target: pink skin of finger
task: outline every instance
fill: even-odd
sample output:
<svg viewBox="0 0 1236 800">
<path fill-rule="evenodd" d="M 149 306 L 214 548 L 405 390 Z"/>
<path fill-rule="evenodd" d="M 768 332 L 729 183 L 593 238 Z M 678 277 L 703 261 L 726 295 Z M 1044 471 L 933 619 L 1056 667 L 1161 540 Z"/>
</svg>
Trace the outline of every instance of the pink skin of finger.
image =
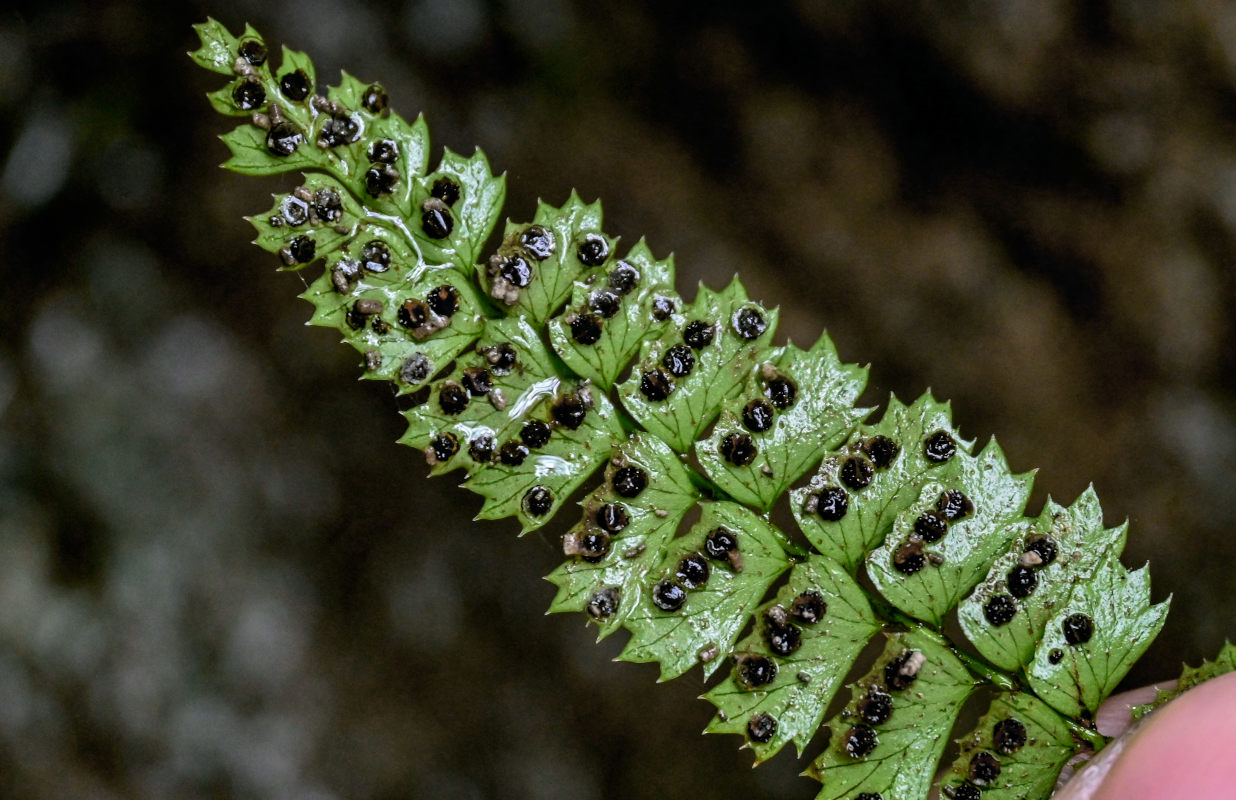
<svg viewBox="0 0 1236 800">
<path fill-rule="evenodd" d="M 1057 796 L 1058 800 L 1206 800 L 1236 797 L 1236 673 L 1230 673 L 1195 687 L 1159 710 L 1129 735 L 1115 741 L 1075 776 Z"/>
</svg>

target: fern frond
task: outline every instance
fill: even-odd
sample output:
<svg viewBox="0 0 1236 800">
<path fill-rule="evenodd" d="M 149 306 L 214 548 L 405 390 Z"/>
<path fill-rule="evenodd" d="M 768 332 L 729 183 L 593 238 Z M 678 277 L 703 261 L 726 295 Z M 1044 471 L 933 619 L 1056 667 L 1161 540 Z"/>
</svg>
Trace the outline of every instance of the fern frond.
<svg viewBox="0 0 1236 800">
<path fill-rule="evenodd" d="M 1104 744 L 1092 725 L 1094 712 L 1162 627 L 1168 604 L 1151 605 L 1147 570 L 1128 573 L 1119 561 L 1126 528 L 1105 529 L 1093 490 L 1066 508 L 1050 502 L 1038 517 L 1025 516 L 1032 476 L 1013 474 L 994 440 L 979 451 L 954 428 L 949 407 L 926 394 L 908 405 L 892 397 L 882 415 L 854 406 L 866 383 L 866 368 L 843 362 L 826 334 L 809 349 L 773 344 L 779 313 L 751 300 L 738 279 L 719 292 L 701 286 L 691 303 L 675 292 L 673 259 L 657 257 L 643 239 L 624 252 L 602 228 L 602 207 L 572 194 L 561 207 L 540 203 L 529 223 L 507 222 L 495 247 L 483 249 L 500 217 L 506 186 L 479 150 L 467 158 L 448 150 L 431 172 L 427 124 L 393 114 L 381 86 L 348 76 L 323 90 L 309 58 L 285 48 L 276 69 L 259 34 L 250 28 L 237 38 L 213 20 L 196 27 L 203 44 L 190 57 L 230 82 L 207 96 L 214 109 L 244 122 L 222 137 L 233 154 L 224 167 L 255 176 L 302 170 L 304 181 L 252 220 L 259 244 L 286 270 L 323 266 L 302 296 L 314 307 L 310 323 L 333 328 L 362 355 L 364 377 L 389 381 L 411 401 L 402 443 L 423 451 L 433 474 L 464 470 L 464 487 L 484 497 L 479 518 L 516 517 L 524 533 L 547 524 L 573 495 L 583 491 L 583 517 L 561 537 L 566 561 L 547 578 L 558 588 L 550 610 L 584 612 L 603 638 L 622 628 L 631 633 L 621 660 L 658 663 L 662 680 L 680 676 L 696 665 L 725 676 L 704 695 L 718 710 L 706 732 L 742 735 L 759 763 L 792 742 L 800 754 L 820 729 L 829 743 L 807 772 L 822 782 L 821 798 L 926 798 L 950 733 L 968 699 L 986 685 L 996 696 L 939 784 L 948 797 L 1047 797 L 1062 765 L 1078 750 Z M 821 724 L 865 646 L 882 639 L 885 649 L 828 722 Z M 798 532 L 779 530 L 770 512 L 787 493 Z M 944 636 L 944 624 L 954 612 L 976 655 Z"/>
</svg>

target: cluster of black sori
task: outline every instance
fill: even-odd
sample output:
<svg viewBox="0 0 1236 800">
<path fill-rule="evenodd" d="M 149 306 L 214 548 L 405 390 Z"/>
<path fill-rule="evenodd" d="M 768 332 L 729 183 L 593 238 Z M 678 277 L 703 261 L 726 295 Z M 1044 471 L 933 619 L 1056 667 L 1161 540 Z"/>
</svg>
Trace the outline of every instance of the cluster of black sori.
<svg viewBox="0 0 1236 800">
<path fill-rule="evenodd" d="M 336 326 L 361 353 L 369 376 L 390 379 L 411 397 L 407 442 L 422 449 L 432 467 L 467 469 L 471 479 L 501 472 L 511 502 L 502 513 L 519 516 L 527 529 L 545 524 L 582 483 L 608 462 L 605 496 L 586 504 L 584 521 L 564 537 L 564 552 L 579 571 L 632 570 L 650 556 L 642 542 L 614 549 L 635 530 L 638 514 L 670 515 L 642 500 L 661 477 L 615 456 L 628 431 L 651 428 L 648 415 L 667 414 L 702 383 L 729 380 L 747 396 L 727 389 L 702 409 L 694 431 L 708 433 L 725 406 L 733 412 L 709 434 L 726 469 L 748 467 L 767 455 L 782 417 L 802 414 L 802 402 L 818 389 L 788 365 L 776 366 L 768 342 L 776 315 L 736 294 L 684 304 L 641 256 L 619 257 L 589 207 L 577 203 L 541 212 L 532 224 L 510 225 L 487 259 L 475 258 L 497 219 L 499 201 L 481 218 L 466 216 L 501 179 L 470 174 L 456 163 L 425 177 L 411 125 L 392 117 L 382 87 L 353 88 L 351 103 L 315 92 L 312 68 L 293 63 L 272 74 L 265 45 L 253 35 L 232 41 L 225 32 L 196 55 L 203 64 L 234 77 L 223 97 L 230 113 L 248 116 L 270 163 L 239 162 L 257 175 L 299 167 L 322 174 L 280 199 L 259 238 L 290 270 L 326 258 L 326 272 L 305 295 L 316 306 L 315 322 Z M 969 446 L 934 424 L 915 433 L 854 433 L 855 421 L 828 435 L 840 443 L 800 504 L 812 524 L 841 524 L 910 454 L 939 476 Z M 688 615 L 694 597 L 744 576 L 745 531 L 736 525 L 701 529 L 690 550 L 663 564 L 647 563 L 630 583 L 613 577 L 588 585 L 576 607 L 604 626 L 643 601 L 662 615 Z M 809 585 L 754 614 L 759 651 L 734 652 L 732 640 L 700 649 L 699 662 L 733 657 L 732 681 L 744 693 L 768 692 L 810 638 L 828 635 L 830 595 Z M 924 667 L 924 653 L 907 647 L 854 687 L 854 701 L 831 747 L 856 762 L 879 748 L 881 728 L 893 718 Z M 982 497 L 958 486 L 933 487 L 889 546 L 886 564 L 904 580 L 944 563 L 937 546 L 956 527 L 984 512 Z M 1056 539 L 1037 531 L 1018 540 L 1016 561 L 984 597 L 982 615 L 994 630 L 1010 624 L 1061 553 Z M 972 755 L 965 774 L 944 789 L 954 799 L 971 800 L 998 782 L 1002 763 L 1027 743 L 1027 725 L 1011 717 L 994 721 L 988 745 Z M 754 748 L 774 742 L 780 722 L 768 709 L 744 714 L 746 736 Z M 1095 635 L 1093 618 L 1079 611 L 1062 620 L 1060 632 L 1069 647 L 1083 646 Z M 567 369 L 572 353 L 605 351 L 599 379 L 582 380 Z M 730 499 L 719 485 L 697 472 L 685 501 Z M 621 321 L 643 333 L 630 346 L 609 338 Z M 819 557 L 786 543 L 795 563 Z M 742 481 L 772 479 L 767 464 Z M 644 358 L 618 386 L 642 343 Z M 882 603 L 901 626 L 917 622 Z M 566 338 L 551 341 L 548 325 L 558 325 Z M 730 362 L 746 365 L 729 376 L 719 372 Z M 1054 666 L 1065 657 L 1059 647 L 1047 657 Z M 805 464 L 782 485 L 787 486 L 813 465 Z M 799 683 L 811 683 L 810 673 L 796 672 Z M 857 800 L 880 798 L 879 793 L 861 792 Z M 639 598 L 622 596 L 638 585 Z M 684 463 L 687 447 L 672 456 Z"/>
</svg>

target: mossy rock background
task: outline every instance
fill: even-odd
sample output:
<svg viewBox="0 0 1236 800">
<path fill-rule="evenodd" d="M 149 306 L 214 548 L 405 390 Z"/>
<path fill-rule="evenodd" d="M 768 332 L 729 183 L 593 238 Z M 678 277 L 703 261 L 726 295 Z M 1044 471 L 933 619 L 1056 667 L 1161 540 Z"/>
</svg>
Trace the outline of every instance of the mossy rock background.
<svg viewBox="0 0 1236 800">
<path fill-rule="evenodd" d="M 471 523 L 478 500 L 447 481 L 426 481 L 421 455 L 393 445 L 403 427 L 388 389 L 354 381 L 357 357 L 322 330 L 305 330 L 299 282 L 255 247 L 241 215 L 259 212 L 292 180 L 257 181 L 218 171 L 225 128 L 201 95 L 217 85 L 183 56 L 206 14 L 310 52 L 327 80 L 341 69 L 383 82 L 402 113 L 426 112 L 437 146 L 482 147 L 509 179 L 507 214 L 527 219 L 537 199 L 604 198 L 608 232 L 676 255 L 680 287 L 723 286 L 739 271 L 752 297 L 781 307 L 781 333 L 806 346 L 826 326 L 845 360 L 872 363 L 868 405 L 930 388 L 951 401 L 965 436 L 998 434 L 1015 471 L 1039 466 L 1035 497 L 1069 502 L 1093 480 L 1113 523 L 1132 518 L 1126 565 L 1152 559 L 1157 599 L 1176 593 L 1168 625 L 1128 683 L 1175 675 L 1182 657 L 1197 664 L 1233 633 L 1229 609 L 1236 482 L 1231 263 L 1236 255 L 1236 45 L 1217 5 L 998 2 L 971 14 L 915 4 L 817 3 L 713 4 L 707 14 L 667 4 L 627 3 L 603 12 L 568 0 L 416 0 L 391 7 L 322 2 L 275 15 L 263 4 L 30 4 L 0 13 L 0 235 L 6 304 L 0 334 L 0 797 L 584 798 L 814 796 L 815 783 L 794 777 L 806 765 L 785 755 L 751 773 L 731 738 L 698 736 L 710 716 L 697 673 L 658 687 L 654 668 L 609 663 L 621 636 L 596 647 L 580 617 L 545 617 L 563 521 L 520 542 L 508 523 Z"/>
</svg>

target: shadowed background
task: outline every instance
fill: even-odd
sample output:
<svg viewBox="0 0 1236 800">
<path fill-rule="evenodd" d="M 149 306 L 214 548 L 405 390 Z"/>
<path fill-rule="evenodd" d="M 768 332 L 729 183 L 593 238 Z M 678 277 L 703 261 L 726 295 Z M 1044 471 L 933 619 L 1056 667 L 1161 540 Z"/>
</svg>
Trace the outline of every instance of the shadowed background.
<svg viewBox="0 0 1236 800">
<path fill-rule="evenodd" d="M 790 753 L 752 772 L 736 737 L 699 737 L 710 715 L 698 671 L 658 687 L 653 666 L 609 663 L 622 635 L 595 646 L 581 615 L 545 617 L 564 519 L 519 541 L 513 523 L 471 523 L 480 501 L 448 480 L 426 480 L 422 454 L 393 444 L 403 426 L 388 388 L 356 381 L 358 356 L 323 329 L 306 329 L 300 282 L 254 246 L 242 214 L 261 212 L 294 178 L 243 179 L 217 169 L 229 120 L 213 115 L 203 95 L 223 82 L 183 56 L 197 44 L 189 25 L 212 14 L 237 32 L 244 22 L 313 56 L 324 83 L 341 69 L 384 84 L 405 117 L 424 110 L 436 143 L 467 152 L 477 143 L 508 176 L 508 214 L 528 220 L 538 196 L 560 204 L 571 188 L 605 201 L 608 233 L 674 253 L 685 294 L 701 279 L 719 289 L 739 270 L 752 296 L 782 308 L 781 334 L 807 345 L 827 326 L 844 359 L 872 364 L 869 403 L 931 389 L 952 401 L 964 434 L 983 440 L 997 432 L 1015 470 L 1040 468 L 1032 512 L 1047 494 L 1068 503 L 1093 480 L 1112 524 L 1132 520 L 1126 565 L 1153 559 L 1156 600 L 1175 593 L 1167 628 L 1125 685 L 1166 677 L 1214 652 L 1236 629 L 1232 616 L 1236 466 L 1231 264 L 1236 246 L 1236 6 L 1204 0 L 734 3 L 417 0 L 385 7 L 317 0 L 282 5 L 226 0 L 177 8 L 116 2 L 18 4 L 0 16 L 0 523 L 0 796 L 19 798 L 507 798 L 814 797 Z"/>
</svg>

